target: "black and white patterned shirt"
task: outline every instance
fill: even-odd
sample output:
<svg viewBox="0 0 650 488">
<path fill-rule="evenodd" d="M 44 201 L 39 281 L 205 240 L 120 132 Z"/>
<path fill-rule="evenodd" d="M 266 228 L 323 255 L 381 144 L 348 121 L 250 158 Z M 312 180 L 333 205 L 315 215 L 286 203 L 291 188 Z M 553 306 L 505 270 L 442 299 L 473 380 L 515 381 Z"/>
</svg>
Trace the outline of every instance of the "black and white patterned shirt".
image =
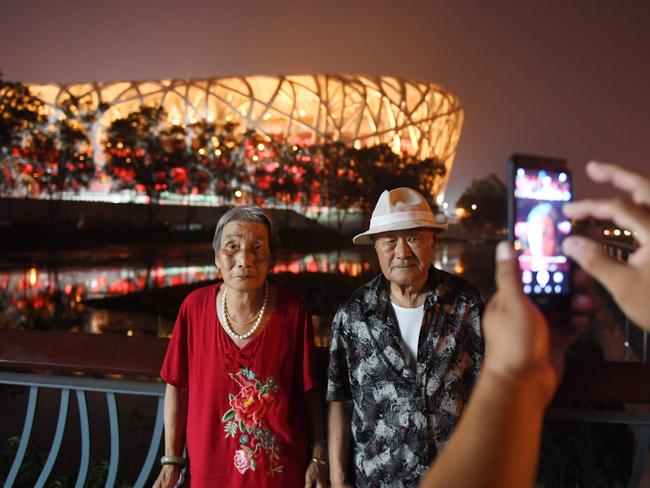
<svg viewBox="0 0 650 488">
<path fill-rule="evenodd" d="M 328 401 L 353 401 L 351 426 L 353 457 L 352 477 L 356 487 L 415 487 L 435 456 L 444 446 L 454 428 L 477 377 L 484 350 L 480 327 L 483 302 L 477 289 L 463 279 L 432 267 L 428 279 L 429 291 L 425 301 L 423 322 L 418 345 L 416 371 L 409 367 L 395 314 L 389 298 L 387 279 L 380 275 L 355 291 L 352 297 L 338 309 L 333 321 L 330 348 L 327 395 Z"/>
</svg>

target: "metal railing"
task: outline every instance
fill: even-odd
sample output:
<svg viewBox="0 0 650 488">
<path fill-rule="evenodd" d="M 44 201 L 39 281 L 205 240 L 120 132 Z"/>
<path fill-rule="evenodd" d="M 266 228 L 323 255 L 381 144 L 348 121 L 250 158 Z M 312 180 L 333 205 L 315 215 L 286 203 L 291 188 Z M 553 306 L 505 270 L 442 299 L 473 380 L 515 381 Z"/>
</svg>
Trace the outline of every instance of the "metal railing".
<svg viewBox="0 0 650 488">
<path fill-rule="evenodd" d="M 137 439 L 148 444 L 145 457 L 134 479 L 124 480 L 121 484 L 138 487 L 144 486 L 150 476 L 160 449 L 163 430 L 163 407 L 164 385 L 157 377 L 167 343 L 166 339 L 150 337 L 105 336 L 36 331 L 0 329 L 0 385 L 23 386 L 28 392 L 22 431 L 14 459 L 4 481 L 4 487 L 10 488 L 18 481 L 36 420 L 50 417 L 48 410 L 55 410 L 57 401 L 52 398 L 52 393 L 58 391 L 58 412 L 53 436 L 42 468 L 34 484 L 38 488 L 46 486 L 61 453 L 65 451 L 68 456 L 78 446 L 63 446 L 64 433 L 71 431 L 75 420 L 70 418 L 71 396 L 76 400 L 78 415 L 76 425 L 80 430 L 79 458 L 74 487 L 84 487 L 87 481 L 91 459 L 91 430 L 99 437 L 106 432 L 111 443 L 105 483 L 106 488 L 116 486 L 121 460 L 129 460 L 132 465 L 139 456 L 123 455 L 120 451 L 120 439 L 127 438 L 121 434 L 117 399 L 150 398 L 155 404 L 155 415 L 146 427 L 153 430 L 149 439 Z M 87 400 L 91 394 L 94 401 L 103 396 L 107 411 L 107 417 L 91 424 Z M 46 403 L 49 408 L 37 407 L 39 395 L 47 391 Z"/>
<path fill-rule="evenodd" d="M 58 410 L 45 461 L 35 483 L 37 487 L 46 486 L 62 453 L 66 453 L 68 464 L 74 456 L 74 487 L 83 487 L 89 476 L 91 433 L 101 428 L 109 432 L 110 452 L 104 486 L 115 486 L 122 472 L 120 461 L 130 460 L 133 467 L 131 478 L 120 483 L 132 486 L 143 487 L 151 475 L 162 442 L 164 385 L 157 378 L 168 340 L 151 337 L 101 336 L 51 332 L 0 329 L 0 385 L 20 386 L 28 393 L 23 418 L 22 431 L 14 459 L 4 481 L 4 486 L 13 487 L 19 475 L 37 418 L 47 413 L 38 408 L 38 396 L 47 391 L 54 411 Z M 650 415 L 635 407 L 650 405 L 650 363 L 598 361 L 590 363 L 569 363 L 557 397 L 563 400 L 591 402 L 595 404 L 611 404 L 632 405 L 630 409 L 621 411 L 573 409 L 551 409 L 546 416 L 548 420 L 599 424 L 624 424 L 639 429 L 631 476 L 628 483 L 629 488 L 640 486 L 647 456 L 650 437 Z M 117 397 L 145 397 L 152 400 L 147 413 L 148 430 L 138 454 L 125 455 L 120 452 L 120 440 L 126 438 L 121 431 Z M 78 465 L 73 450 L 62 448 L 65 431 L 73 430 L 70 426 L 79 427 L 79 444 Z M 92 423 L 87 405 L 88 399 L 99 400 L 106 406 L 107 418 Z M 76 400 L 78 419 L 70 415 L 71 404 Z M 326 351 L 319 347 L 319 362 L 326 361 Z M 52 392 L 58 392 L 58 397 L 52 402 Z M 15 419 L 16 429 L 20 430 L 19 419 Z"/>
<path fill-rule="evenodd" d="M 60 389 L 60 400 L 55 432 L 46 461 L 34 486 L 38 488 L 44 487 L 51 473 L 60 450 L 68 416 L 70 397 L 73 393 L 77 402 L 81 435 L 81 452 L 75 488 L 83 488 L 87 478 L 90 459 L 91 438 L 86 396 L 87 392 L 99 392 L 105 395 L 109 416 L 110 444 L 110 458 L 105 487 L 115 487 L 120 459 L 120 434 L 116 398 L 117 394 L 157 397 L 157 405 L 153 431 L 145 460 L 133 486 L 137 488 L 143 487 L 150 475 L 160 446 L 163 428 L 163 407 L 164 385 L 160 383 L 57 376 L 21 373 L 0 372 L 0 384 L 26 386 L 30 391 L 20 441 L 16 455 L 4 483 L 5 488 L 11 488 L 15 483 L 26 452 L 37 412 L 37 400 L 40 389 Z"/>
</svg>

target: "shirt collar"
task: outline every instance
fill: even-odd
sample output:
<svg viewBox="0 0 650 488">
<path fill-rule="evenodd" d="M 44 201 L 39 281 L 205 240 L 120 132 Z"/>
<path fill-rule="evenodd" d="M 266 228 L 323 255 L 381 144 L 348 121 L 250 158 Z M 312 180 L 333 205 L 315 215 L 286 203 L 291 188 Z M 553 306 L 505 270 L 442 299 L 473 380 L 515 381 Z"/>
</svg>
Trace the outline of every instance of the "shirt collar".
<svg viewBox="0 0 650 488">
<path fill-rule="evenodd" d="M 376 313 L 380 316 L 385 316 L 388 314 L 387 307 L 390 302 L 389 291 L 389 283 L 383 274 L 379 274 L 368 283 L 364 292 L 362 303 L 364 314 Z M 432 265 L 429 270 L 427 281 L 429 288 L 425 302 L 425 311 L 437 301 L 438 295 L 437 287 L 440 280 L 440 271 Z"/>
</svg>

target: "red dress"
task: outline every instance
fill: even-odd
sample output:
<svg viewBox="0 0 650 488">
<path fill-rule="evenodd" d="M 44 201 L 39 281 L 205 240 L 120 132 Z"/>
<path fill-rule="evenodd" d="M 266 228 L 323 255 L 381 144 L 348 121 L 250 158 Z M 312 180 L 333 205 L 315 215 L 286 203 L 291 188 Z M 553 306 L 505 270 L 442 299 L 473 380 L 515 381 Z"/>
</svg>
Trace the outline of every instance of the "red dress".
<svg viewBox="0 0 650 488">
<path fill-rule="evenodd" d="M 274 311 L 263 330 L 240 350 L 223 329 L 216 312 L 216 297 L 219 285 L 212 285 L 191 292 L 181 306 L 161 371 L 161 379 L 174 386 L 188 389 L 188 405 L 186 441 L 191 484 L 194 488 L 211 487 L 303 487 L 306 469 L 309 461 L 307 412 L 304 393 L 313 387 L 315 376 L 312 365 L 314 359 L 311 318 L 304 299 L 288 290 L 279 287 Z"/>
</svg>

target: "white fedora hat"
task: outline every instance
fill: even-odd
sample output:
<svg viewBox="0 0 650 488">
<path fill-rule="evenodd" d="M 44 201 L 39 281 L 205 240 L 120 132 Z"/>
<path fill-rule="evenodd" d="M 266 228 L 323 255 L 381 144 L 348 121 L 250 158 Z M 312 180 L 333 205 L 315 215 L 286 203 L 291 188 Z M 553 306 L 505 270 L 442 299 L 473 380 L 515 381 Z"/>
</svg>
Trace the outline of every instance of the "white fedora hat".
<svg viewBox="0 0 650 488">
<path fill-rule="evenodd" d="M 372 236 L 383 232 L 421 228 L 429 228 L 443 230 L 447 228 L 446 224 L 437 221 L 428 203 L 420 193 L 410 188 L 403 187 L 384 191 L 379 198 L 371 216 L 369 230 L 353 237 L 353 243 L 363 245 L 373 245 Z"/>
</svg>

